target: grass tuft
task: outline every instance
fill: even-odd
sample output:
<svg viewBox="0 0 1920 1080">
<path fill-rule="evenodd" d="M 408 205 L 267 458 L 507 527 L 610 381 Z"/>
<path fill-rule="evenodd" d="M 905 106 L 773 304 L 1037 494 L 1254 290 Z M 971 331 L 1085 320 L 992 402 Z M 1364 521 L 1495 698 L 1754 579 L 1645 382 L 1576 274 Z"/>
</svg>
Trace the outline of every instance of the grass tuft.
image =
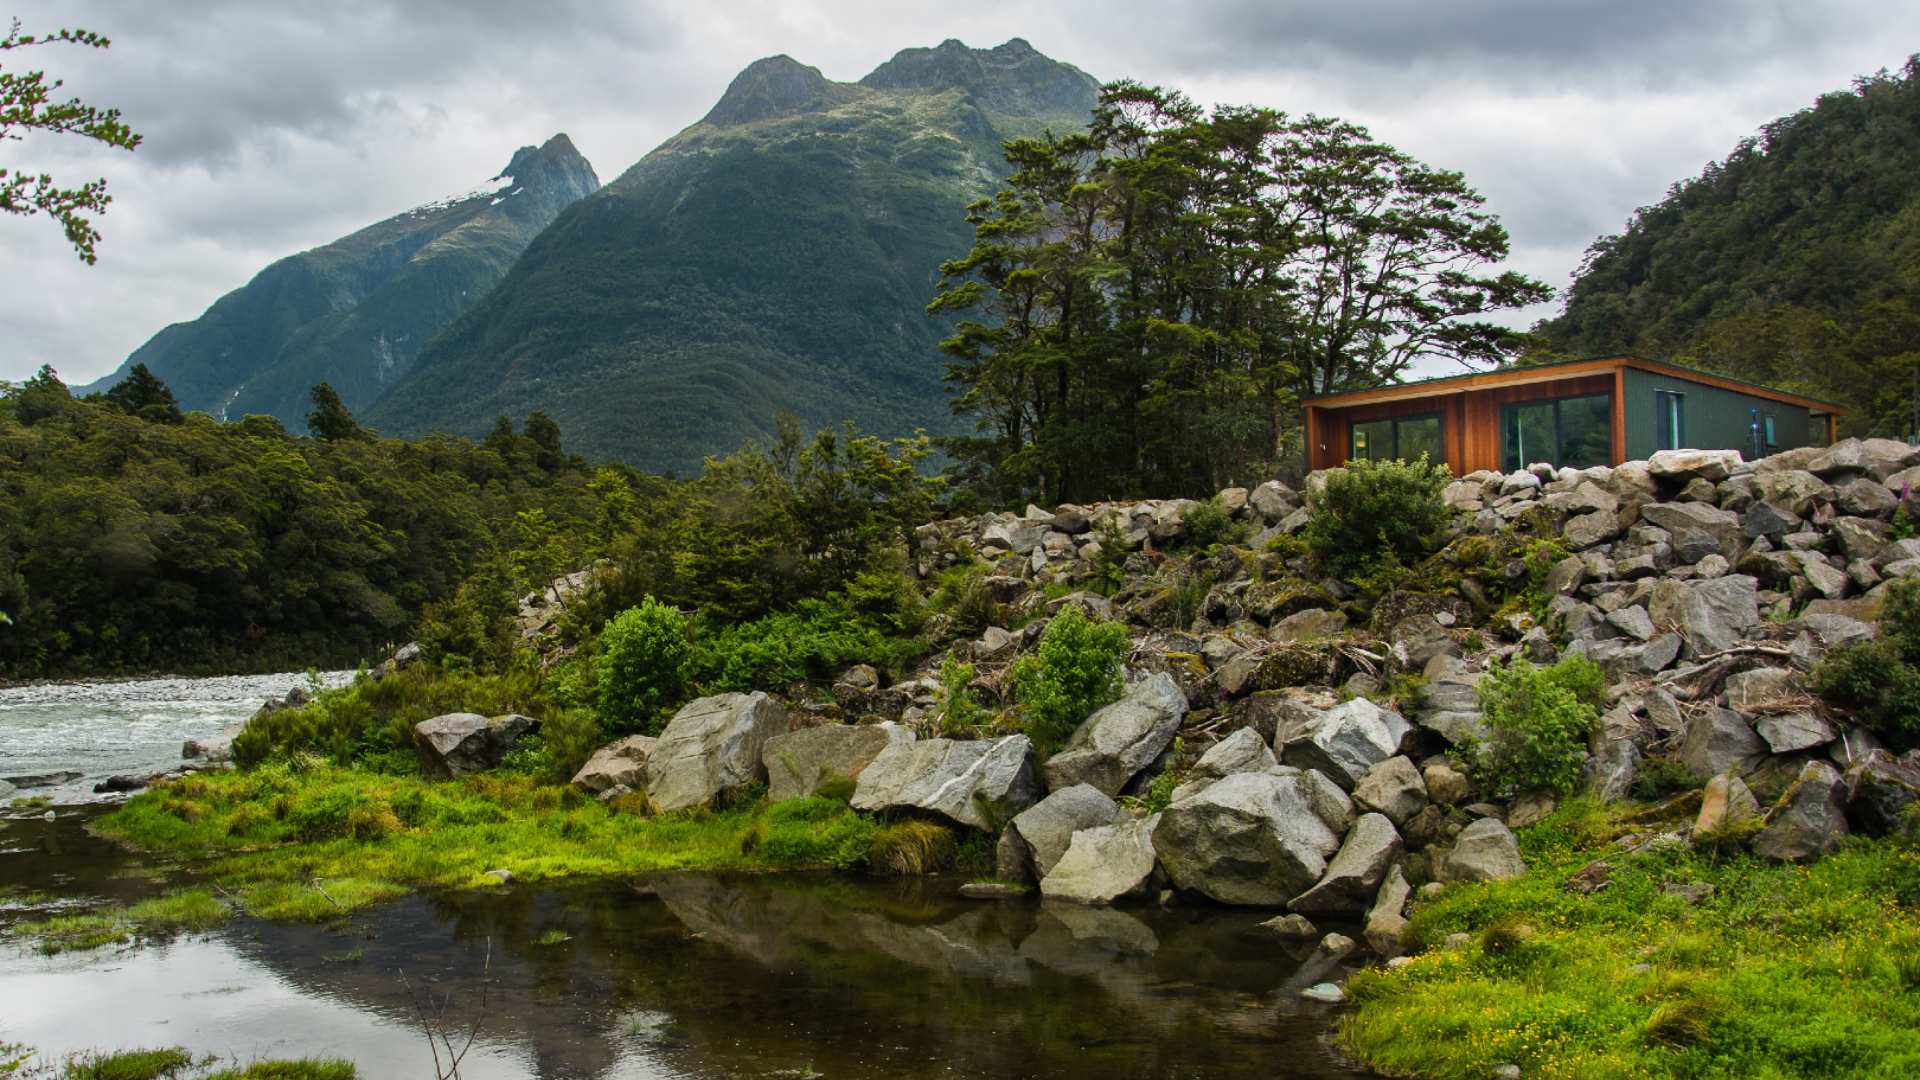
<svg viewBox="0 0 1920 1080">
<path fill-rule="evenodd" d="M 868 860 L 870 867 L 879 872 L 907 876 L 915 876 L 935 873 L 951 865 L 959 849 L 952 830 L 936 823 L 911 819 L 880 829 L 873 835 Z"/>
</svg>

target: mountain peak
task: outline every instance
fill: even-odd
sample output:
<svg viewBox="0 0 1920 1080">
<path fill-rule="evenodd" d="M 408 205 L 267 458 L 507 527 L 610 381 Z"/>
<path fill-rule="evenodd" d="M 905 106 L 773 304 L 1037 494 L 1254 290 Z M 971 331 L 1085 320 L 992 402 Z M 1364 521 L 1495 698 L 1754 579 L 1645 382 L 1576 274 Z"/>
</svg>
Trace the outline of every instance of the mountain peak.
<svg viewBox="0 0 1920 1080">
<path fill-rule="evenodd" d="M 1049 58 L 1020 37 L 989 49 L 974 49 L 958 39 L 948 39 L 935 47 L 904 49 L 863 79 L 860 85 L 875 89 L 962 89 L 988 108 L 1005 113 L 1028 115 L 1051 112 L 1090 112 L 1098 95 L 1099 82 L 1075 67 Z"/>
<path fill-rule="evenodd" d="M 800 111 L 821 103 L 827 96 L 832 85 L 817 68 L 801 64 L 789 56 L 781 54 L 755 61 L 737 75 L 723 96 L 703 120 L 710 124 L 742 124 Z"/>
<path fill-rule="evenodd" d="M 541 186 L 554 185 L 571 196 L 567 201 L 587 195 L 598 189 L 599 181 L 587 159 L 580 153 L 565 133 L 557 133 L 540 146 L 523 146 L 516 151 L 507 165 L 495 179 L 506 177 L 519 183 Z"/>
</svg>

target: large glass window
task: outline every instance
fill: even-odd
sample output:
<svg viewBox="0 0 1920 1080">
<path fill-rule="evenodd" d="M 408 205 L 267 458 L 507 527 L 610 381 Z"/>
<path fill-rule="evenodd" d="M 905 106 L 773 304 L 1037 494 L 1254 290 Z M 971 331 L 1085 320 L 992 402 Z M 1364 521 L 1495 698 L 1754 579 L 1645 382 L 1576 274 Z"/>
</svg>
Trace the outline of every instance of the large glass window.
<svg viewBox="0 0 1920 1080">
<path fill-rule="evenodd" d="M 1587 468 L 1612 462 L 1612 415 L 1610 395 L 1602 394 L 1505 405 L 1502 418 L 1504 468 L 1511 472 L 1542 461 L 1557 467 Z"/>
<path fill-rule="evenodd" d="M 1663 390 L 1655 392 L 1656 406 L 1656 450 L 1680 449 L 1684 447 L 1685 434 L 1684 413 L 1684 394 Z"/>
<path fill-rule="evenodd" d="M 1351 425 L 1349 460 L 1415 460 L 1424 453 L 1432 463 L 1445 462 L 1442 419 L 1438 413 L 1423 415 L 1356 422 Z"/>
</svg>

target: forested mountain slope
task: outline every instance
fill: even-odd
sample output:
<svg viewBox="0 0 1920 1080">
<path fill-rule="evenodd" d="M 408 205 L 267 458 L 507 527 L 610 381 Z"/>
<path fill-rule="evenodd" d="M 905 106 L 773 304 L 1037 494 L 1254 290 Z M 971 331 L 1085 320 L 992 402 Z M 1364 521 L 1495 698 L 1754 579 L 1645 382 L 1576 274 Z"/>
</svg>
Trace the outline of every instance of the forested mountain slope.
<svg viewBox="0 0 1920 1080">
<path fill-rule="evenodd" d="M 1623 233 L 1596 241 L 1569 292 L 1563 314 L 1536 327 L 1556 355 L 1582 355 L 1624 351 L 1667 357 L 1837 401 L 1853 410 L 1842 426 L 1849 434 L 1903 436 L 1913 430 L 1920 344 L 1920 57 L 1896 74 L 1882 73 L 1857 80 L 1852 89 L 1824 95 L 1809 109 L 1773 121 L 1695 178 L 1675 184 L 1663 201 L 1638 211 Z"/>
<path fill-rule="evenodd" d="M 937 345 L 949 324 L 926 314 L 942 261 L 966 252 L 971 238 L 964 205 L 990 192 L 1006 169 L 1000 146 L 1007 138 L 1083 127 L 1099 90 L 1095 79 L 1016 40 L 992 49 L 971 49 L 956 41 L 902 52 L 857 83 L 837 83 L 783 55 L 744 69 L 705 118 L 666 142 L 597 194 L 570 208 L 531 245 L 498 288 L 431 345 L 408 374 L 366 413 L 370 423 L 387 433 L 483 433 L 496 416 L 546 410 L 589 457 L 614 457 L 651 469 L 694 472 L 704 456 L 771 433 L 776 410 L 791 410 L 812 427 L 851 418 L 880 435 L 953 428 Z"/>
<path fill-rule="evenodd" d="M 406 372 L 427 341 L 491 289 L 529 242 L 567 206 L 600 186 L 590 165 L 563 133 L 539 147 L 522 147 L 498 176 L 475 191 L 418 207 L 318 248 L 277 261 L 244 286 L 224 296 L 198 319 L 164 328 L 126 360 L 117 371 L 87 389 L 104 390 L 142 362 L 173 388 L 183 407 L 235 419 L 250 413 L 272 414 L 293 427 L 303 423 L 310 386 L 329 381 L 351 409 L 369 403 Z"/>
</svg>

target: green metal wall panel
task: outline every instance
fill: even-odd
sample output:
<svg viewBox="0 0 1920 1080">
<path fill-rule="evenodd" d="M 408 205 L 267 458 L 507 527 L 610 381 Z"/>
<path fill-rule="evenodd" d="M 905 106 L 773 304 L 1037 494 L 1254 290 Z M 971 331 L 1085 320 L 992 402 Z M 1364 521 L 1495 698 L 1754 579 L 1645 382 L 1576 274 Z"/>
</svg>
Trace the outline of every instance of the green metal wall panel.
<svg viewBox="0 0 1920 1080">
<path fill-rule="evenodd" d="M 1691 449 L 1736 449 L 1751 458 L 1752 446 L 1750 431 L 1753 409 L 1763 417 L 1774 415 L 1776 444 L 1768 448 L 1769 453 L 1813 444 L 1824 439 L 1824 427 L 1814 422 L 1805 408 L 1627 366 L 1623 373 L 1626 460 L 1643 460 L 1656 452 L 1656 392 L 1663 390 L 1684 394 L 1684 447 Z"/>
</svg>

